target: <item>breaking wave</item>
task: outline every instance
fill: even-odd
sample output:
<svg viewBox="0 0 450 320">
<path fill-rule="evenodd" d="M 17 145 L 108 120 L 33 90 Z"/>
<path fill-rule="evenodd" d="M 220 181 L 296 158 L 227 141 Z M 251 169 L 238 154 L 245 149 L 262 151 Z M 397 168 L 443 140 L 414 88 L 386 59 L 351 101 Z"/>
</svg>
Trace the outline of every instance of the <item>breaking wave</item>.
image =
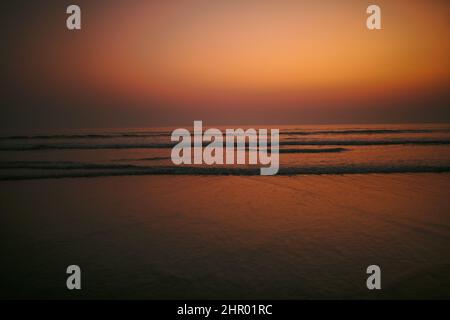
<svg viewBox="0 0 450 320">
<path fill-rule="evenodd" d="M 0 151 L 22 151 L 45 150 L 52 150 L 87 149 L 85 150 L 94 149 L 160 149 L 171 148 L 177 144 L 173 143 L 126 143 L 104 144 L 59 144 L 53 143 L 51 144 L 30 144 L 0 145 Z M 366 146 L 389 145 L 450 145 L 450 140 L 436 139 L 393 139 L 391 140 L 308 140 L 292 141 L 290 140 L 280 141 L 280 146 Z"/>
<path fill-rule="evenodd" d="M 136 175 L 211 175 L 215 176 L 232 175 L 239 176 L 260 175 L 260 167 L 215 167 L 193 166 L 142 166 L 123 164 L 106 164 L 84 163 L 60 162 L 47 162 L 31 161 L 29 162 L 4 162 L 0 163 L 0 169 L 28 169 L 28 171 L 20 172 L 0 173 L 0 180 L 23 180 L 34 179 L 92 177 L 125 176 Z M 329 166 L 314 166 L 280 167 L 278 175 L 316 175 L 339 174 L 368 174 L 411 173 L 441 173 L 450 172 L 450 166 L 428 165 L 333 165 Z M 34 171 L 39 168 L 42 171 Z"/>
<path fill-rule="evenodd" d="M 171 131 L 147 131 L 145 132 L 132 132 L 84 134 L 62 134 L 40 135 L 19 135 L 1 136 L 0 140 L 54 140 L 67 139 L 102 139 L 125 138 L 140 138 L 164 136 L 171 136 Z M 389 134 L 403 134 L 426 133 L 436 133 L 440 132 L 445 133 L 450 133 L 450 128 L 438 128 L 434 129 L 353 129 L 331 130 L 302 130 L 280 131 L 280 135 L 297 135 L 301 136 L 318 135 L 366 135 Z"/>
</svg>

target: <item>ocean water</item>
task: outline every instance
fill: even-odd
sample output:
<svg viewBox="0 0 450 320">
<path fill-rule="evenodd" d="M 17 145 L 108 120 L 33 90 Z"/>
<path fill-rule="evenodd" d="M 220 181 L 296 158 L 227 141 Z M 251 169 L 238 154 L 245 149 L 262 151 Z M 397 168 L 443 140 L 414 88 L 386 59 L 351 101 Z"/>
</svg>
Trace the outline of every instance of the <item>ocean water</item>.
<svg viewBox="0 0 450 320">
<path fill-rule="evenodd" d="M 261 165 L 174 165 L 170 158 L 171 149 L 175 143 L 170 140 L 171 132 L 176 128 L 137 128 L 133 129 L 85 130 L 19 135 L 1 135 L 0 140 L 0 180 L 12 180 L 50 178 L 170 174 L 171 175 L 258 175 Z M 316 125 L 266 126 L 280 129 L 280 166 L 279 175 L 320 174 L 447 172 L 450 171 L 450 124 L 402 124 L 400 125 Z M 235 129 L 248 127 L 228 126 L 218 128 L 225 132 L 226 128 Z M 255 128 L 267 128 L 264 126 L 256 126 Z M 209 127 L 204 125 L 204 130 Z"/>
</svg>

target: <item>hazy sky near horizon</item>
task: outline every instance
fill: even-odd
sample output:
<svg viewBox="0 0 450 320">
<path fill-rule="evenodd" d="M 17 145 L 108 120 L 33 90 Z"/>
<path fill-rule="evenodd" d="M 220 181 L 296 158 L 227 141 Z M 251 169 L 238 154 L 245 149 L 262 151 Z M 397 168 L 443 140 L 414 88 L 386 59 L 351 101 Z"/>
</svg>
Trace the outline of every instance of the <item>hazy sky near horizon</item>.
<svg viewBox="0 0 450 320">
<path fill-rule="evenodd" d="M 103 1 L 41 1 L 33 4 L 21 0 L 2 5 L 2 106 L 0 116 L 2 129 L 110 127 L 188 125 L 197 119 L 212 124 L 364 123 L 395 122 L 450 121 L 450 2 L 407 0 L 392 1 L 330 0 L 255 0 Z M 67 4 L 79 4 L 82 11 L 82 31 L 68 31 L 65 24 Z M 378 4 L 382 11 L 382 30 L 370 31 L 365 27 L 368 4 Z"/>
</svg>

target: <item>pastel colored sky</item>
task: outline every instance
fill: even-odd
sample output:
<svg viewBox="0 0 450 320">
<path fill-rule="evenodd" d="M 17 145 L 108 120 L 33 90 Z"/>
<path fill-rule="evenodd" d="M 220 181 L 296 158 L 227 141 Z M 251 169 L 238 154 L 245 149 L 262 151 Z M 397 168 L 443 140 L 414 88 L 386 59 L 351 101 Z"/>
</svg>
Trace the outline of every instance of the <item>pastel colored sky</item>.
<svg viewBox="0 0 450 320">
<path fill-rule="evenodd" d="M 20 1 L 2 10 L 4 63 L 6 62 L 4 96 L 5 106 L 1 109 L 2 126 L 18 128 L 41 127 L 112 127 L 191 124 L 193 120 L 202 120 L 214 124 L 336 123 L 450 121 L 450 42 L 450 6 L 448 1 L 373 1 L 382 8 L 382 31 L 368 31 L 365 25 L 367 6 L 373 2 L 357 0 L 337 1 L 292 0 L 124 1 L 92 1 L 74 1 L 82 8 L 82 31 L 68 31 L 65 27 L 65 5 L 43 1 L 31 5 Z"/>
</svg>

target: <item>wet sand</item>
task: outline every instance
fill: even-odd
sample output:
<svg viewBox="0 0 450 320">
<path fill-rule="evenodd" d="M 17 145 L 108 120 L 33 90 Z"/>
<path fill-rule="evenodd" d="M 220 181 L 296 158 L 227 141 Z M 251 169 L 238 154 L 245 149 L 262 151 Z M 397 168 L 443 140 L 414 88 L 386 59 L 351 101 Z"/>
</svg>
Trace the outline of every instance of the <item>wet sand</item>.
<svg viewBox="0 0 450 320">
<path fill-rule="evenodd" d="M 258 299 L 265 298 L 284 299 L 337 298 L 350 299 L 373 298 L 450 298 L 450 174 L 355 174 L 351 175 L 319 175 L 262 177 L 256 176 L 157 176 L 55 179 L 28 181 L 0 181 L 1 242 L 2 262 L 0 266 L 0 298 L 240 298 Z M 67 265 L 78 264 L 82 270 L 82 291 L 68 291 L 65 286 Z M 372 264 L 380 265 L 382 272 L 382 291 L 374 292 L 366 289 L 366 267 Z"/>
</svg>

